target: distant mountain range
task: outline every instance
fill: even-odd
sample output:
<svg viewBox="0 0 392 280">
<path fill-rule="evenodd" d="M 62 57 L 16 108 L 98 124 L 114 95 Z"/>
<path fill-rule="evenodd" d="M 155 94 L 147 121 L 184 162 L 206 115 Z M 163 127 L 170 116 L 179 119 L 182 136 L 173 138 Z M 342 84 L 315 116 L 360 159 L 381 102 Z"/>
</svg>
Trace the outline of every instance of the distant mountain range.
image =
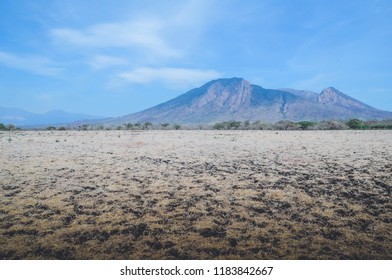
<svg viewBox="0 0 392 280">
<path fill-rule="evenodd" d="M 123 124 L 129 122 L 147 122 L 160 123 L 164 122 L 177 123 L 209 123 L 234 120 L 239 121 L 257 121 L 276 122 L 282 120 L 300 121 L 304 120 L 315 121 L 336 119 L 343 120 L 354 118 L 365 120 L 374 119 L 392 119 L 392 112 L 383 111 L 367 105 L 331 87 L 324 89 L 320 94 L 309 91 L 290 89 L 267 89 L 257 85 L 253 85 L 241 78 L 231 78 L 214 80 L 198 88 L 193 89 L 171 100 L 148 109 L 121 117 L 112 119 L 109 123 L 116 124 Z"/>
<path fill-rule="evenodd" d="M 193 89 L 173 99 L 142 111 L 115 118 L 105 118 L 79 114 L 71 114 L 59 110 L 51 111 L 45 114 L 35 114 L 16 109 L 0 108 L 0 123 L 28 126 L 68 124 L 73 127 L 85 124 L 91 124 L 120 125 L 139 122 L 191 124 L 210 124 L 216 122 L 236 120 L 234 121 L 253 121 L 276 122 L 282 120 L 300 121 L 345 120 L 356 118 L 363 120 L 371 120 L 392 119 L 392 112 L 383 111 L 365 104 L 331 87 L 326 88 L 319 93 L 304 90 L 286 89 L 267 89 L 260 86 L 251 84 L 242 78 L 229 78 L 227 79 L 219 79 L 211 81 L 198 88 Z"/>
<path fill-rule="evenodd" d="M 43 114 L 37 114 L 22 110 L 13 108 L 6 108 L 0 107 L 0 123 L 6 124 L 13 124 L 19 126 L 36 126 L 53 125 L 57 125 L 68 124 L 76 121 L 85 120 L 96 120 L 104 118 L 102 117 L 94 116 L 83 114 L 77 114 L 69 113 L 59 110 L 53 110 Z"/>
</svg>

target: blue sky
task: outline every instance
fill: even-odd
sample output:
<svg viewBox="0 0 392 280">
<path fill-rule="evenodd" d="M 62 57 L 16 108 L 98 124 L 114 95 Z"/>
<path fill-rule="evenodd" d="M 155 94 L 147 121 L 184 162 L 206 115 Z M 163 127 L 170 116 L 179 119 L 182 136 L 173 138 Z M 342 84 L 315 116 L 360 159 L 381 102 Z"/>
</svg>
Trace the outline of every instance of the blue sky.
<svg viewBox="0 0 392 280">
<path fill-rule="evenodd" d="M 332 86 L 349 95 L 377 108 L 392 111 L 392 2 L 388 0 L 339 1 L 271 0 L 267 1 L 233 0 L 162 1 L 58 0 L 2 0 L 0 12 L 0 106 L 21 108 L 36 113 L 42 113 L 54 109 L 104 116 L 119 116 L 138 111 L 175 97 L 210 80 L 222 77 L 243 77 L 252 83 L 268 88 L 287 88 L 305 89 L 320 92 L 324 87 Z"/>
</svg>

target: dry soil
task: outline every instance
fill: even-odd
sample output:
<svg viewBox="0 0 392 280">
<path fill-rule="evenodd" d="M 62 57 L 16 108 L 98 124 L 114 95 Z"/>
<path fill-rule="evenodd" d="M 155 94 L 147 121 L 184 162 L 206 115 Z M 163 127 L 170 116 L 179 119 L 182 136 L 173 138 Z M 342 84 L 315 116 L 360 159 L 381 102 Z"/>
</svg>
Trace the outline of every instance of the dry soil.
<svg viewBox="0 0 392 280">
<path fill-rule="evenodd" d="M 392 131 L 98 131 L 39 131 L 0 132 L 0 259 L 392 259 L 392 254 Z"/>
</svg>

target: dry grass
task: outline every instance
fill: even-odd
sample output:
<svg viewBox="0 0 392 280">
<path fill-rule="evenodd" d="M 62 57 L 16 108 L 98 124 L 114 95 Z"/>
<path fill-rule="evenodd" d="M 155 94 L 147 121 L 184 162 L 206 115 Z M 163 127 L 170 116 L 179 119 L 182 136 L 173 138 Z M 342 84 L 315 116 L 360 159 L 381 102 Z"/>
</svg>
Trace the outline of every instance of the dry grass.
<svg viewBox="0 0 392 280">
<path fill-rule="evenodd" d="M 392 259 L 392 203 L 391 199 L 392 173 L 392 131 L 319 131 L 289 132 L 257 131 L 164 131 L 130 132 L 125 131 L 77 132 L 28 132 L 0 133 L 0 258 L 5 259 Z"/>
</svg>

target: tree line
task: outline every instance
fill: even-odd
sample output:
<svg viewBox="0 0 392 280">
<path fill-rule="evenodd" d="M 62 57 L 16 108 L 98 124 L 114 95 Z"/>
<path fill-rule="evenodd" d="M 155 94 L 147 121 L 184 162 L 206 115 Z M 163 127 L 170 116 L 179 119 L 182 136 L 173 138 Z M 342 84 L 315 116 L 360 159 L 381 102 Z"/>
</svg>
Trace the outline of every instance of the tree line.
<svg viewBox="0 0 392 280">
<path fill-rule="evenodd" d="M 299 121 L 297 122 L 286 120 L 279 121 L 275 123 L 268 123 L 259 121 L 251 122 L 247 121 L 241 122 L 236 121 L 222 122 L 215 123 L 212 128 L 218 130 L 288 130 L 345 130 L 349 129 L 358 130 L 387 129 L 392 129 L 392 120 L 378 120 L 364 121 L 357 119 L 351 119 L 347 121 L 337 120 L 326 120 L 317 122 L 315 121 Z"/>
<path fill-rule="evenodd" d="M 0 131 L 12 131 L 16 129 L 18 128 L 15 125 L 11 124 L 5 125 L 2 123 L 0 123 Z"/>
<path fill-rule="evenodd" d="M 189 125 L 172 124 L 167 122 L 160 123 L 144 122 L 137 122 L 133 123 L 129 122 L 122 125 L 109 125 L 99 124 L 95 125 L 89 124 L 83 124 L 76 127 L 68 127 L 62 126 L 58 127 L 54 126 L 49 126 L 43 129 L 50 130 L 58 130 L 62 131 L 67 130 L 81 130 L 85 131 L 90 130 L 184 130 L 193 129 L 216 130 L 349 130 L 347 129 L 357 130 L 392 129 L 392 120 L 376 120 L 364 121 L 357 119 L 351 119 L 347 121 L 338 120 L 310 121 L 299 121 L 297 122 L 286 120 L 279 121 L 275 123 L 272 123 L 257 121 L 252 122 L 248 120 L 242 121 L 229 121 L 217 122 L 213 124 Z M 0 122 L 0 131 L 11 131 L 19 128 L 12 124 L 6 125 Z"/>
</svg>

